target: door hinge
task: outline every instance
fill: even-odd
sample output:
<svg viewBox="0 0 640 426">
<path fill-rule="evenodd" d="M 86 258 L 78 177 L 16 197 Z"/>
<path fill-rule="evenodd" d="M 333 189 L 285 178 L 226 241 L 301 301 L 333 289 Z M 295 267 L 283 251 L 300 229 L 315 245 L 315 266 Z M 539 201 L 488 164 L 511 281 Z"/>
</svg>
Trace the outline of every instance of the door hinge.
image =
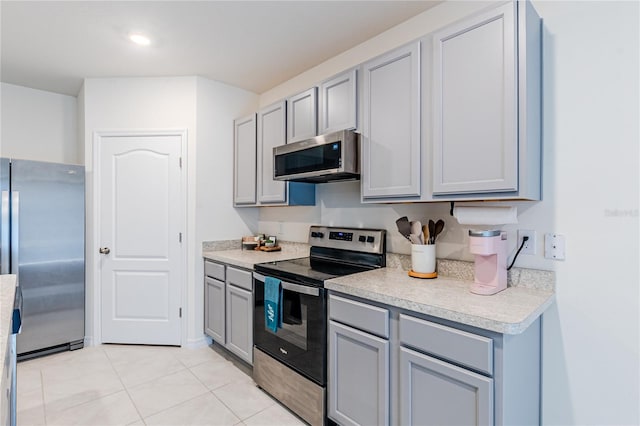
<svg viewBox="0 0 640 426">
<path fill-rule="evenodd" d="M 182 318 L 182 308 L 179 308 L 179 318 Z"/>
<path fill-rule="evenodd" d="M 182 234 L 180 231 L 178 239 L 181 244 L 182 241 Z"/>
<path fill-rule="evenodd" d="M 179 167 L 182 168 L 182 157 L 179 157 Z"/>
</svg>

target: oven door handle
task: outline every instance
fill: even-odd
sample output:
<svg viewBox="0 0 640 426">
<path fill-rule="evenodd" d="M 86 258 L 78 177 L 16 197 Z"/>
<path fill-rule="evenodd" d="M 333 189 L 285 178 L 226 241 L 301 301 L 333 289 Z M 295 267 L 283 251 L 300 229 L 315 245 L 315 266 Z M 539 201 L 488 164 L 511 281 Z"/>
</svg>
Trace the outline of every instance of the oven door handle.
<svg viewBox="0 0 640 426">
<path fill-rule="evenodd" d="M 306 286 L 287 282 L 281 280 L 281 283 L 284 290 L 287 290 L 302 294 L 318 297 L 320 294 L 320 289 L 316 287 Z M 259 281 L 264 282 L 266 277 L 256 272 L 253 272 L 253 278 Z"/>
</svg>

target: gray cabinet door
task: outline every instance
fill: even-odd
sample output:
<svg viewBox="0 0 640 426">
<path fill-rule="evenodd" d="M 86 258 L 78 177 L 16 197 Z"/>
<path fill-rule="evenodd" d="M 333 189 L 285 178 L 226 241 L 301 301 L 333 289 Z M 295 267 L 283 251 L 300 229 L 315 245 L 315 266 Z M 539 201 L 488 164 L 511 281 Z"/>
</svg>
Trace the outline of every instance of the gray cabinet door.
<svg viewBox="0 0 640 426">
<path fill-rule="evenodd" d="M 334 321 L 329 321 L 329 360 L 328 395 L 329 417 L 342 425 L 384 425 L 389 424 L 389 405 L 390 401 L 389 392 L 389 341 L 377 337 L 343 325 Z"/>
<path fill-rule="evenodd" d="M 253 353 L 253 305 L 252 292 L 232 285 L 227 284 L 226 289 L 226 333 L 227 341 L 226 348 L 234 353 L 252 365 Z"/>
<path fill-rule="evenodd" d="M 288 98 L 286 102 L 287 108 L 287 143 L 295 142 L 317 136 L 317 102 L 316 95 L 317 89 L 314 87 L 306 91 Z"/>
<path fill-rule="evenodd" d="M 256 159 L 257 155 L 256 146 L 256 113 L 251 115 L 234 121 L 234 204 L 239 205 L 255 205 L 257 200 L 256 195 Z"/>
<path fill-rule="evenodd" d="M 274 181 L 273 147 L 286 144 L 285 123 L 286 118 L 285 111 L 285 102 L 282 101 L 261 109 L 258 114 L 258 121 L 257 128 L 258 134 L 257 138 L 258 154 L 258 192 L 259 202 L 264 204 L 281 203 L 286 202 L 286 181 Z"/>
<path fill-rule="evenodd" d="M 362 198 L 386 198 L 416 196 L 420 195 L 421 166 L 420 79 L 420 42 L 418 41 L 363 64 L 362 68 L 363 78 L 362 169 Z"/>
<path fill-rule="evenodd" d="M 449 26 L 434 34 L 433 105 L 434 114 L 433 131 L 433 152 L 434 194 L 455 194 L 518 191 L 517 57 L 516 52 L 516 9 L 513 1 L 500 7 Z"/>
<path fill-rule="evenodd" d="M 406 348 L 400 347 L 399 397 L 400 409 L 400 424 L 405 425 L 435 426 L 450 425 L 492 425 L 494 419 L 493 410 L 493 379 L 478 374 Z"/>
<path fill-rule="evenodd" d="M 319 134 L 329 133 L 345 129 L 356 129 L 357 125 L 357 70 L 353 69 L 336 76 L 321 83 L 319 87 Z"/>
<path fill-rule="evenodd" d="M 205 277 L 205 333 L 211 337 L 221 345 L 225 345 L 225 283 L 210 277 Z"/>
</svg>

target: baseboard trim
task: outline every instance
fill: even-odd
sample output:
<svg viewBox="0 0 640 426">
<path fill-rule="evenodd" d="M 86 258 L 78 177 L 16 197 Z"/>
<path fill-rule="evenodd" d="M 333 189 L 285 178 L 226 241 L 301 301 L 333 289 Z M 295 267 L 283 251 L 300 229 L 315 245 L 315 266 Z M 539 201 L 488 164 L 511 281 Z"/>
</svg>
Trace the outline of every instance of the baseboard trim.
<svg viewBox="0 0 640 426">
<path fill-rule="evenodd" d="M 212 341 L 211 339 L 206 336 L 203 335 L 202 337 L 196 339 L 192 339 L 188 340 L 187 341 L 183 347 L 186 348 L 193 349 L 207 346 L 211 345 Z"/>
</svg>

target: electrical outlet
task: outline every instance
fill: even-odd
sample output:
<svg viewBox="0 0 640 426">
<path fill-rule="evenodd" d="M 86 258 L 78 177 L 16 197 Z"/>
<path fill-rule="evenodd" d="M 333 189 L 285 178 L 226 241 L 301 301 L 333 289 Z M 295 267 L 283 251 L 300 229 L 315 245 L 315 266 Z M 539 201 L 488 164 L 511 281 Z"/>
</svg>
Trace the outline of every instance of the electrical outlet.
<svg viewBox="0 0 640 426">
<path fill-rule="evenodd" d="M 518 249 L 522 243 L 524 237 L 527 236 L 528 240 L 524 244 L 521 251 L 521 254 L 532 255 L 536 255 L 536 231 L 532 230 L 518 230 Z"/>
</svg>

